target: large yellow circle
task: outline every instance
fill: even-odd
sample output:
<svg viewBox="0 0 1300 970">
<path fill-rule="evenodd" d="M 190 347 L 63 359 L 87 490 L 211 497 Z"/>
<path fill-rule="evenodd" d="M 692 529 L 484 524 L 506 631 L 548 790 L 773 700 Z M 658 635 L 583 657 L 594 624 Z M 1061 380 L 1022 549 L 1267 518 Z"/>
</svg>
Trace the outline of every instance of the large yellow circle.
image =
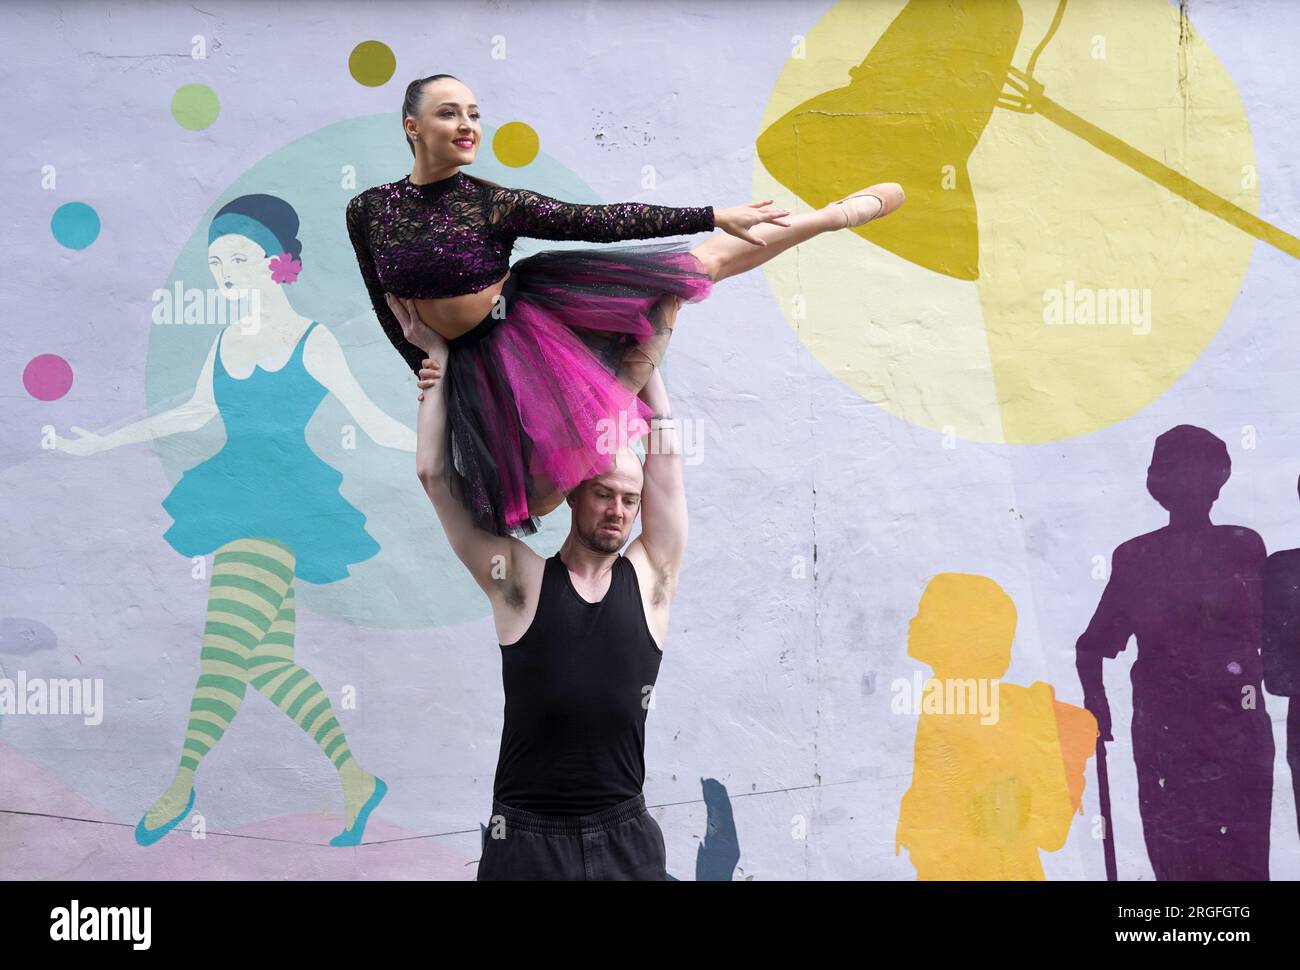
<svg viewBox="0 0 1300 970">
<path fill-rule="evenodd" d="M 794 139 L 798 169 L 862 187 L 877 181 L 899 181 L 909 192 L 908 204 L 873 228 L 825 233 L 764 265 L 766 275 L 792 328 L 823 366 L 868 400 L 907 421 L 972 440 L 1020 443 L 1047 442 L 1098 430 L 1123 419 L 1155 400 L 1189 367 L 1214 336 L 1234 301 L 1255 240 L 1043 116 L 995 108 L 968 156 L 969 194 L 977 222 L 978 263 L 963 280 L 956 256 L 937 272 L 911 243 L 956 252 L 946 203 L 962 158 L 944 159 L 944 145 L 956 152 L 978 122 L 968 112 L 944 110 L 970 82 L 962 48 L 1000 0 L 915 1 L 910 13 L 958 19 L 952 43 L 938 52 L 932 30 L 913 31 L 890 52 L 891 83 L 900 83 L 895 105 L 877 103 L 880 87 L 860 90 L 861 116 L 841 116 L 829 137 Z M 1257 211 L 1253 150 L 1246 115 L 1232 80 L 1198 33 L 1164 0 L 1091 0 L 1069 6 L 1032 72 L 1049 98 L 1127 145 L 1153 157 L 1250 213 Z M 764 132 L 794 109 L 845 85 L 907 3 L 841 1 L 816 23 L 780 74 L 763 118 Z M 1120 293 L 1151 301 L 1146 334 L 1137 314 L 1118 324 L 1050 324 L 1050 311 L 1071 294 L 1082 314 L 1089 290 L 1120 318 Z M 1023 24 L 1010 63 L 1023 70 L 1058 9 L 1055 0 L 1022 0 Z M 799 213 L 832 199 L 802 199 L 765 167 L 761 138 L 752 194 Z M 891 144 L 892 126 L 927 103 L 935 106 L 928 145 Z"/>
</svg>

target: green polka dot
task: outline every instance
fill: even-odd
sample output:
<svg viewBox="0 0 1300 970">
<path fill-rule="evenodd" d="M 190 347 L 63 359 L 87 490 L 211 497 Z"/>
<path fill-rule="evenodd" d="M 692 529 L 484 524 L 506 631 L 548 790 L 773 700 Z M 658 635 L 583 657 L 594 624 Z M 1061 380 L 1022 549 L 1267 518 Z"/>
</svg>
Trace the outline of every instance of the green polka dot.
<svg viewBox="0 0 1300 970">
<path fill-rule="evenodd" d="M 522 167 L 528 165 L 537 157 L 539 150 L 539 138 L 535 130 L 526 123 L 516 121 L 504 124 L 497 131 L 492 142 L 493 151 L 496 157 L 502 164 L 512 167 Z"/>
<path fill-rule="evenodd" d="M 360 84 L 372 87 L 378 87 L 388 82 L 395 73 L 396 63 L 395 56 L 389 46 L 379 41 L 369 40 L 360 43 L 354 47 L 349 57 L 348 65 L 351 76 Z"/>
<path fill-rule="evenodd" d="M 174 120 L 184 128 L 195 131 L 206 129 L 216 120 L 220 110 L 219 99 L 213 90 L 205 84 L 196 83 L 183 86 L 174 93 L 171 104 L 171 110 Z"/>
</svg>

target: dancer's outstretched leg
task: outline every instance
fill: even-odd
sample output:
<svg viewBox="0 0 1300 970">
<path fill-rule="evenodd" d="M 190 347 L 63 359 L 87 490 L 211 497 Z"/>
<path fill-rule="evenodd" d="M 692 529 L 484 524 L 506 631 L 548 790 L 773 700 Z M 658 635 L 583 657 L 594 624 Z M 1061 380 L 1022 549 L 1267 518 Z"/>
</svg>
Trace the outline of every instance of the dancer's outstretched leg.
<svg viewBox="0 0 1300 970">
<path fill-rule="evenodd" d="M 750 227 L 750 234 L 763 240 L 767 245 L 758 246 L 724 232 L 716 232 L 691 251 L 703 264 L 715 282 L 753 269 L 793 246 L 806 241 L 824 232 L 859 226 L 880 216 L 888 199 L 888 212 L 896 210 L 903 201 L 902 189 L 894 183 L 883 183 L 823 207 L 815 212 L 786 216 L 787 227 L 766 223 Z M 880 193 L 881 198 L 864 193 L 868 191 Z"/>
<path fill-rule="evenodd" d="M 179 769 L 167 791 L 148 809 L 143 818 L 144 829 L 156 831 L 185 811 L 199 763 L 221 738 L 242 705 L 248 675 L 247 664 L 254 648 L 268 630 L 293 577 L 294 557 L 285 547 L 251 538 L 225 544 L 215 553 L 200 659 L 200 673 L 193 694 Z M 146 840 L 153 838 L 153 832 L 145 832 Z"/>
<path fill-rule="evenodd" d="M 843 200 L 832 203 L 813 213 L 786 217 L 789 226 L 762 224 L 750 228 L 750 233 L 764 240 L 767 245 L 759 246 L 720 231 L 690 251 L 703 265 L 715 282 L 753 269 L 784 251 L 823 232 L 861 225 L 879 216 L 885 207 L 883 199 L 861 193 L 857 193 Z M 666 295 L 654 305 L 649 316 L 654 325 L 655 335 L 625 353 L 618 375 L 619 380 L 635 394 L 640 391 L 662 359 L 675 326 L 676 316 L 683 303 L 682 298 Z M 886 188 L 881 194 L 891 200 L 891 211 L 901 204 L 901 190 L 894 196 Z M 884 187 L 872 187 L 873 192 Z"/>
<path fill-rule="evenodd" d="M 714 282 L 745 272 L 758 266 L 793 246 L 828 231 L 859 226 L 897 209 L 903 202 L 903 190 L 895 183 L 883 183 L 829 204 L 813 213 L 785 216 L 786 227 L 767 223 L 750 227 L 749 233 L 765 241 L 762 247 L 724 232 L 717 232 L 690 251 L 699 261 Z M 621 361 L 617 375 L 618 380 L 633 393 L 638 393 L 661 361 L 675 326 L 676 317 L 683 303 L 681 298 L 667 294 L 652 306 L 649 316 L 654 326 L 654 334 L 638 345 L 628 348 Z M 530 515 L 539 517 L 549 513 L 564 500 L 565 493 L 556 490 L 551 482 L 536 480 L 527 499 Z"/>
<path fill-rule="evenodd" d="M 628 348 L 623 355 L 616 378 L 634 394 L 638 394 L 648 381 L 660 363 L 673 333 L 677 314 L 683 302 L 682 298 L 666 294 L 652 305 L 647 315 L 653 327 L 653 335 L 642 342 Z"/>
<path fill-rule="evenodd" d="M 346 827 L 352 827 L 363 807 L 377 790 L 377 778 L 358 765 L 349 748 L 344 731 L 335 717 L 328 697 L 315 678 L 294 660 L 294 634 L 296 617 L 293 585 L 290 584 L 276 617 L 266 635 L 256 646 L 249 661 L 250 683 L 269 699 L 315 742 L 338 770 L 344 794 Z"/>
</svg>

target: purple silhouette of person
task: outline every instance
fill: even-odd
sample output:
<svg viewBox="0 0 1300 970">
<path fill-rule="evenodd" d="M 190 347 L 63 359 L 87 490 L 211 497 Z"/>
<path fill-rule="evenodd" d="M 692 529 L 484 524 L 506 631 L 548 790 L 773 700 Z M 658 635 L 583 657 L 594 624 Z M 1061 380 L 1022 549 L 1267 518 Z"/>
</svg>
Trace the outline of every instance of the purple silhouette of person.
<svg viewBox="0 0 1300 970">
<path fill-rule="evenodd" d="M 1262 653 L 1265 688 L 1272 694 L 1289 698 L 1286 728 L 1286 757 L 1290 768 L 1297 813 L 1297 824 L 1300 829 L 1300 704 L 1295 699 L 1300 693 L 1300 548 L 1274 552 L 1265 563 L 1263 595 L 1263 632 Z"/>
<path fill-rule="evenodd" d="M 1077 665 L 1088 709 L 1096 716 L 1102 740 L 1110 740 L 1111 719 L 1102 679 L 1102 658 L 1115 658 L 1135 636 L 1139 653 L 1131 669 L 1133 693 L 1132 739 L 1145 844 L 1157 880 L 1267 880 L 1274 744 L 1262 692 L 1262 579 L 1266 549 L 1260 535 L 1244 527 L 1212 524 L 1209 513 L 1232 467 L 1224 441 L 1198 426 L 1179 425 L 1157 437 L 1147 479 L 1147 491 L 1170 513 L 1168 526 L 1124 542 L 1113 553 L 1111 574 L 1089 626 L 1076 642 Z"/>
</svg>

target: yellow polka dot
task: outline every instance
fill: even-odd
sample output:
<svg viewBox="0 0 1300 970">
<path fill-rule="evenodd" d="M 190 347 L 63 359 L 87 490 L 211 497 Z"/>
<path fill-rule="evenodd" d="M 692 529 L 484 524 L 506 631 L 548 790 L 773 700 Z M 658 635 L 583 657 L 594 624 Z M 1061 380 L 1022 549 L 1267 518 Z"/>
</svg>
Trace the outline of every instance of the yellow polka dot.
<svg viewBox="0 0 1300 970">
<path fill-rule="evenodd" d="M 526 123 L 515 121 L 502 125 L 497 131 L 492 142 L 494 155 L 502 164 L 512 167 L 522 167 L 528 165 L 537 157 L 539 150 L 539 139 L 535 130 Z"/>
<path fill-rule="evenodd" d="M 368 40 L 355 45 L 349 57 L 348 68 L 354 80 L 365 86 L 378 87 L 388 82 L 394 75 L 396 66 L 395 55 L 389 46 L 380 41 Z"/>
</svg>

